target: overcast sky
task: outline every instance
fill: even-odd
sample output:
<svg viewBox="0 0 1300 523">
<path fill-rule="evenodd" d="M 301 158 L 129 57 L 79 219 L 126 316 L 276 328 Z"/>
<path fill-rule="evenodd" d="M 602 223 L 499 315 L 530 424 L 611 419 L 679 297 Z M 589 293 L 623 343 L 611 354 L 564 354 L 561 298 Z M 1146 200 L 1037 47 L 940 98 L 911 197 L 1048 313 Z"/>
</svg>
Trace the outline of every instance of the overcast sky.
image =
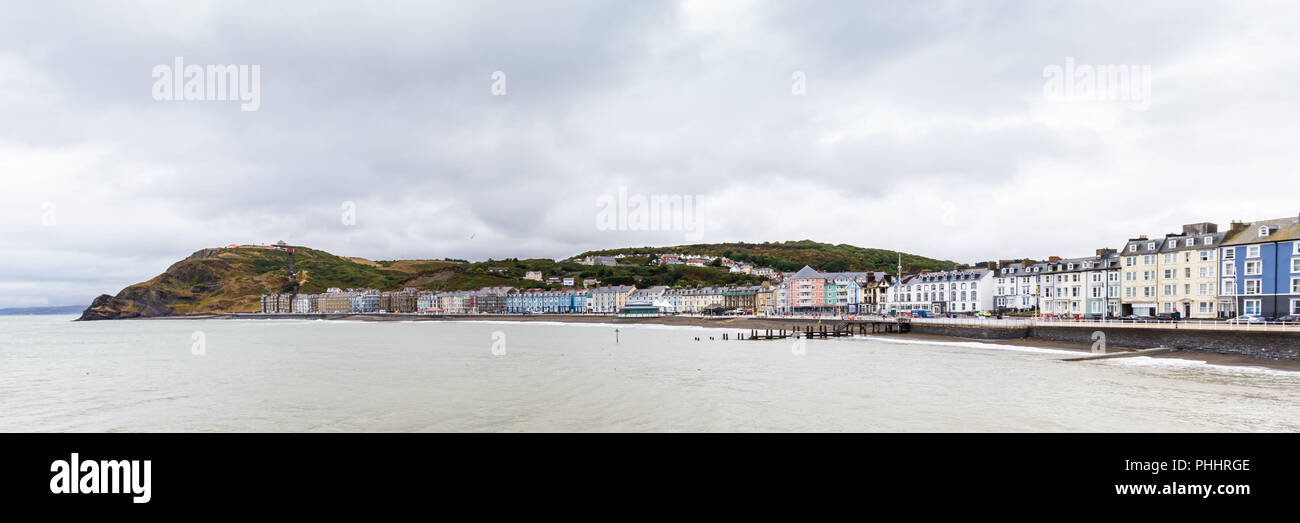
<svg viewBox="0 0 1300 523">
<path fill-rule="evenodd" d="M 418 258 L 565 257 L 588 249 L 687 243 L 686 231 L 609 230 L 596 226 L 601 195 L 699 195 L 703 202 L 702 242 L 812 240 L 892 249 L 967 262 L 1014 257 L 1081 256 L 1139 234 L 1161 235 L 1189 222 L 1272 218 L 1300 213 L 1295 162 L 1300 9 L 1288 2 L 1089 2 L 1087 8 L 1048 2 L 467 2 L 346 5 L 340 2 L 66 3 L 6 2 L 0 37 L 0 307 L 79 304 L 155 275 L 199 248 L 278 240 L 371 259 Z M 238 101 L 155 101 L 153 70 L 177 57 L 187 64 L 260 66 L 259 108 L 242 112 Z M 1077 65 L 1126 65 L 1150 70 L 1149 106 L 1098 96 L 1063 99 L 1045 90 L 1048 69 Z M 504 96 L 493 92 L 496 71 L 504 73 Z M 354 205 L 355 225 L 345 225 L 347 205 Z"/>
</svg>

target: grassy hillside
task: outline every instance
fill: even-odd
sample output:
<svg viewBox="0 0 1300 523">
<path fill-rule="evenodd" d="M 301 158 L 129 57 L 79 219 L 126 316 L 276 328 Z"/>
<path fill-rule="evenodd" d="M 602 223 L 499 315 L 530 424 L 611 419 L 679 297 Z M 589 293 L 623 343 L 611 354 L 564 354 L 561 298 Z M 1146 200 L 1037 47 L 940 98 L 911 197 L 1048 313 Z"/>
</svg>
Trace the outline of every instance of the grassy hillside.
<svg viewBox="0 0 1300 523">
<path fill-rule="evenodd" d="M 424 290 L 475 290 L 487 286 L 510 286 L 520 288 L 557 288 L 561 286 L 523 279 L 526 271 L 539 269 L 546 276 L 571 276 L 577 279 L 594 278 L 605 284 L 672 285 L 709 285 L 754 284 L 760 281 L 758 277 L 730 274 L 723 269 L 637 266 L 593 267 L 547 259 L 495 260 L 475 263 L 447 260 L 391 260 L 379 261 L 342 257 L 320 250 L 298 247 L 295 256 L 298 293 L 320 293 L 331 287 L 347 288 L 360 287 L 387 290 L 415 287 Z M 129 286 L 114 296 L 102 295 L 83 313 L 82 319 L 99 319 L 234 312 L 254 312 L 260 310 L 260 296 L 266 293 L 289 292 L 295 287 L 287 267 L 288 255 L 282 250 L 245 247 L 200 250 L 148 281 Z"/>
<path fill-rule="evenodd" d="M 805 240 L 784 242 L 699 244 L 664 247 L 641 247 L 591 251 L 579 254 L 576 259 L 591 255 L 641 255 L 671 253 L 683 253 L 721 256 L 763 267 L 770 267 L 787 272 L 796 271 L 806 265 L 822 271 L 881 271 L 896 272 L 899 253 L 895 251 L 860 247 L 844 244 L 835 245 Z M 925 270 L 940 270 L 964 265 L 948 260 L 938 260 L 902 252 L 902 264 L 906 272 Z"/>
</svg>

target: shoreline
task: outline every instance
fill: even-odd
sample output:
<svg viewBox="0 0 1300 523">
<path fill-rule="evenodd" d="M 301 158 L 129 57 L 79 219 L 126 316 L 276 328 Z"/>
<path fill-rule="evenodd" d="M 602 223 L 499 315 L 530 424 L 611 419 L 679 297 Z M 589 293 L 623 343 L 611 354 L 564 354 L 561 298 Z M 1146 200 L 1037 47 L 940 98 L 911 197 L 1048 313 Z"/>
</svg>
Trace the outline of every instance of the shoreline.
<svg viewBox="0 0 1300 523">
<path fill-rule="evenodd" d="M 634 318 L 600 315 L 574 315 L 558 314 L 536 315 L 499 314 L 463 315 L 380 314 L 352 313 L 328 314 L 287 314 L 231 313 L 194 315 L 127 318 L 132 319 L 158 321 L 210 319 L 300 320 L 389 321 L 482 321 L 528 323 L 561 323 L 627 325 L 658 325 L 723 329 L 736 329 L 736 333 L 747 333 L 751 330 L 792 329 L 821 325 L 832 325 L 839 320 L 831 319 L 791 318 L 723 317 L 667 316 L 648 318 Z M 1086 343 L 1029 338 L 1003 339 L 985 339 L 921 333 L 890 333 L 875 336 L 897 338 L 923 343 L 927 341 L 944 342 L 975 342 L 996 345 L 1063 350 L 1091 355 L 1091 344 Z M 1184 350 L 1146 356 L 1152 358 L 1187 360 L 1232 367 L 1253 367 L 1295 372 L 1300 372 L 1300 361 L 1275 360 L 1238 355 Z M 1137 347 L 1110 345 L 1109 353 L 1130 352 L 1150 347 Z"/>
</svg>

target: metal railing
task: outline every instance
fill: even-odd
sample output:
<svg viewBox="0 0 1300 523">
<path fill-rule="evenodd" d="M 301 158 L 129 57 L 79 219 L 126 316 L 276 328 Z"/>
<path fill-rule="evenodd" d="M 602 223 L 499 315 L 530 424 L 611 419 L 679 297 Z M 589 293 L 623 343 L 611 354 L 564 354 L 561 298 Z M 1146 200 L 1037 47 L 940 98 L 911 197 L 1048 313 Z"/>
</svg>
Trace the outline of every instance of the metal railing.
<svg viewBox="0 0 1300 523">
<path fill-rule="evenodd" d="M 1226 321 L 1193 319 L 1189 320 L 1159 320 L 1155 319 L 1139 321 L 1113 319 L 1033 318 L 993 318 L 964 317 L 960 318 L 908 318 L 913 324 L 931 324 L 1000 327 L 1023 327 L 1046 326 L 1076 327 L 1139 328 L 1156 328 L 1202 330 L 1300 332 L 1300 323 L 1292 322 L 1228 323 Z"/>
</svg>

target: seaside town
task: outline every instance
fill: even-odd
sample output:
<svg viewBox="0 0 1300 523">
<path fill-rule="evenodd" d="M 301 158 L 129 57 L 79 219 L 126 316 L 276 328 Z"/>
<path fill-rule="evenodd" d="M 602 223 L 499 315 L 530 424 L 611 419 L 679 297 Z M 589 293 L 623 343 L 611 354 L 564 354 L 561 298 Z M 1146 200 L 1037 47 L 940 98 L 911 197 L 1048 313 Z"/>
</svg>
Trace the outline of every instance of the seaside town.
<svg viewBox="0 0 1300 523">
<path fill-rule="evenodd" d="M 726 287 L 671 288 L 664 286 L 602 285 L 596 280 L 530 270 L 524 279 L 560 285 L 561 289 L 488 287 L 473 291 L 434 292 L 408 288 L 396 291 L 332 288 L 321 294 L 268 294 L 261 297 L 262 313 L 321 313 L 520 314 L 596 314 L 629 317 L 676 315 L 831 316 L 874 315 L 926 317 L 941 316 L 985 317 L 1002 315 L 1082 319 L 1222 320 L 1241 322 L 1300 321 L 1300 216 L 1249 222 L 1232 222 L 1225 230 L 1210 222 L 1184 224 L 1178 232 L 1130 238 L 1117 248 L 1100 248 L 1084 257 L 1000 260 L 947 270 L 904 274 L 900 263 L 895 272 L 820 272 L 808 266 L 794 272 L 781 272 L 724 258 L 685 253 L 658 254 L 650 263 L 665 265 L 713 266 L 766 278 L 762 285 Z M 622 256 L 590 256 L 576 261 L 588 265 L 619 265 Z"/>
</svg>

